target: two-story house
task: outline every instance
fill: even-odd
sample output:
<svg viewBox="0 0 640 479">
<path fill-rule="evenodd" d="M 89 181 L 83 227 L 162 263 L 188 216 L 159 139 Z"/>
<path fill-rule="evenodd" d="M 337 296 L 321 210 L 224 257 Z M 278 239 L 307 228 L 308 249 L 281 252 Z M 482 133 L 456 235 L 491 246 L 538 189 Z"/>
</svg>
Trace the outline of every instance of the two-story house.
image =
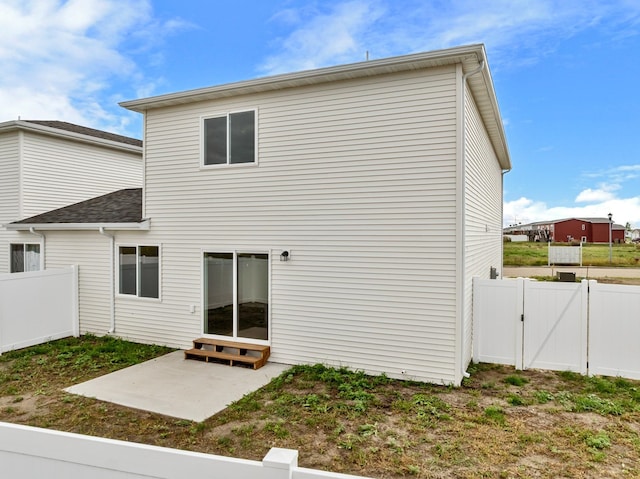
<svg viewBox="0 0 640 479">
<path fill-rule="evenodd" d="M 0 123 L 0 225 L 25 218 L 122 188 L 142 186 L 142 141 L 61 121 L 35 121 L 18 120 Z M 10 231 L 0 228 L 0 273 L 19 272 L 44 269 L 45 257 L 45 236 L 36 230 L 19 232 Z"/>
<path fill-rule="evenodd" d="M 474 45 L 268 77 L 124 102 L 121 106 L 144 114 L 144 189 L 140 198 L 129 197 L 130 218 L 94 217 L 81 226 L 77 217 L 99 208 L 93 200 L 11 225 L 13 229 L 47 229 L 47 237 L 59 244 L 75 244 L 83 251 L 93 248 L 95 256 L 76 257 L 94 300 L 81 313 L 81 328 L 96 333 L 110 332 L 136 341 L 161 343 L 186 348 L 200 335 L 271 346 L 271 361 L 286 363 L 322 363 L 438 383 L 459 384 L 471 359 L 472 279 L 501 271 L 502 180 L 511 163 L 484 46 Z"/>
</svg>

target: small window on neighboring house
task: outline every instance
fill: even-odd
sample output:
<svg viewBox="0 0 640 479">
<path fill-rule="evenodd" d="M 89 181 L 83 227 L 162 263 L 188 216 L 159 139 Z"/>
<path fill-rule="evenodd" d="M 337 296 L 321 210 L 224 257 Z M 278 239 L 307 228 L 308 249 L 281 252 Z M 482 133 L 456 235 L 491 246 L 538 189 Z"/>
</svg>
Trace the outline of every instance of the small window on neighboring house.
<svg viewBox="0 0 640 479">
<path fill-rule="evenodd" d="M 118 272 L 119 276 L 119 294 L 150 298 L 159 298 L 159 246 L 119 246 Z"/>
<path fill-rule="evenodd" d="M 582 231 L 585 231 L 586 227 L 585 224 L 582 224 Z"/>
<path fill-rule="evenodd" d="M 587 241 L 587 237 L 586 236 L 582 236 L 581 238 L 581 242 L 584 243 L 588 242 Z"/>
<path fill-rule="evenodd" d="M 256 114 L 254 110 L 232 113 L 203 119 L 203 165 L 243 164 L 256 162 Z"/>
<path fill-rule="evenodd" d="M 12 273 L 33 271 L 37 271 L 41 269 L 40 244 L 27 244 L 19 243 L 10 245 L 10 270 Z"/>
</svg>

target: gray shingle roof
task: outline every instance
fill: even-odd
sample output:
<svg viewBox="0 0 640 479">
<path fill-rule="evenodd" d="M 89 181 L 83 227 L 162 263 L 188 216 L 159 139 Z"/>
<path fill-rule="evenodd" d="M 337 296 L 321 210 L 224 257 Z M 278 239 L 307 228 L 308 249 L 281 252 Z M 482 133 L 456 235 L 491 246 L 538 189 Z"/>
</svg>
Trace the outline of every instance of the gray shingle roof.
<svg viewBox="0 0 640 479">
<path fill-rule="evenodd" d="M 51 211 L 25 219 L 10 224 L 34 224 L 73 223 L 77 224 L 86 223 L 96 224 L 105 223 L 138 223 L 142 221 L 142 188 L 137 188 L 121 190 Z"/>
<path fill-rule="evenodd" d="M 86 127 L 66 122 L 60 121 L 30 120 L 23 120 L 25 122 L 62 130 L 85 135 L 117 142 L 141 147 L 143 143 L 141 140 L 104 131 Z"/>
</svg>

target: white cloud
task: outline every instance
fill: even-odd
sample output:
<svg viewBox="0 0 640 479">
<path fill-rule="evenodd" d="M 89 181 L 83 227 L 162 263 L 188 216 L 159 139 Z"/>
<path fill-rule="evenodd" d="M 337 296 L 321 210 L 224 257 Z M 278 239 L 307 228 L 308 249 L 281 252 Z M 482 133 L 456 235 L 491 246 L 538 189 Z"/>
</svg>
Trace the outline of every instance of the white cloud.
<svg viewBox="0 0 640 479">
<path fill-rule="evenodd" d="M 331 64 L 342 63 L 365 59 L 365 49 L 361 40 L 373 23 L 384 14 L 384 10 L 377 6 L 377 2 L 354 0 L 339 4 L 328 11 L 312 11 L 298 12 L 288 9 L 276 15 L 273 20 L 279 20 L 289 25 L 294 24 L 298 25 L 287 37 L 277 41 L 280 53 L 268 57 L 260 68 L 263 73 L 273 74 L 311 69 Z"/>
<path fill-rule="evenodd" d="M 615 27 L 621 30 L 640 18 L 640 4 L 621 0 L 606 2 L 595 0 L 538 0 L 534 2 L 521 2 L 510 0 L 484 0 L 480 3 L 475 0 L 440 1 L 406 0 L 402 2 L 387 0 L 354 0 L 345 2 L 331 2 L 329 11 L 305 7 L 298 9 L 286 8 L 271 19 L 286 26 L 291 31 L 275 45 L 275 51 L 260 68 L 262 73 L 278 73 L 363 60 L 367 50 L 376 58 L 474 43 L 485 43 L 491 50 L 492 62 L 498 65 L 531 64 L 555 49 L 561 40 L 575 35 L 586 29 L 600 25 L 603 19 L 615 16 Z"/>
<path fill-rule="evenodd" d="M 146 82 L 130 52 L 148 47 L 177 25 L 168 24 L 166 29 L 153 18 L 150 0 L 4 0 L 0 6 L 0 63 L 2 67 L 0 78 L 0 110 L 3 116 L 0 121 L 16 119 L 49 119 L 62 120 L 114 131 L 124 131 L 130 117 L 113 102 L 113 84 L 122 80 L 132 90 Z"/>
<path fill-rule="evenodd" d="M 523 197 L 513 201 L 504 202 L 504 226 L 520 223 L 524 224 L 533 222 L 575 217 L 606 217 L 608 213 L 612 212 L 614 222 L 624 225 L 628 222 L 635 227 L 640 227 L 640 196 L 626 198 L 609 198 L 600 202 L 582 206 L 549 206 L 544 202 L 539 202 Z"/>
<path fill-rule="evenodd" d="M 611 180 L 620 183 L 627 181 L 635 180 L 640 177 L 640 165 L 623 165 L 613 169 L 610 173 Z"/>
<path fill-rule="evenodd" d="M 527 223 L 573 217 L 605 217 L 611 211 L 615 222 L 623 225 L 628 222 L 635 227 L 640 227 L 640 196 L 630 196 L 624 192 L 630 190 L 623 188 L 623 182 L 635 180 L 640 174 L 640 165 L 623 165 L 594 172 L 585 172 L 580 175 L 585 179 L 591 181 L 601 180 L 596 186 L 583 189 L 576 197 L 573 204 L 568 206 L 555 206 L 539 201 L 524 197 L 505 202 L 503 220 L 505 226 L 517 223 Z M 633 195 L 640 190 L 635 184 L 631 189 Z"/>
<path fill-rule="evenodd" d="M 620 189 L 619 185 L 602 185 L 600 188 L 596 189 L 587 188 L 579 193 L 575 200 L 576 203 L 582 203 L 603 202 L 610 201 L 615 199 L 614 191 Z"/>
</svg>

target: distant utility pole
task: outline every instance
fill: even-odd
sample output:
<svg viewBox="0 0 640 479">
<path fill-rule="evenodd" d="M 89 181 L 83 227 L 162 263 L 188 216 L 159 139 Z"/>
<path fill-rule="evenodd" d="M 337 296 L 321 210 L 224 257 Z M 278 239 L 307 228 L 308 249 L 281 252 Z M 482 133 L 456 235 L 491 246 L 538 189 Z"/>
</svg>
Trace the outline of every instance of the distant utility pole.
<svg viewBox="0 0 640 479">
<path fill-rule="evenodd" d="M 612 261 L 612 213 L 608 213 L 609 225 L 609 262 L 611 265 Z"/>
</svg>

